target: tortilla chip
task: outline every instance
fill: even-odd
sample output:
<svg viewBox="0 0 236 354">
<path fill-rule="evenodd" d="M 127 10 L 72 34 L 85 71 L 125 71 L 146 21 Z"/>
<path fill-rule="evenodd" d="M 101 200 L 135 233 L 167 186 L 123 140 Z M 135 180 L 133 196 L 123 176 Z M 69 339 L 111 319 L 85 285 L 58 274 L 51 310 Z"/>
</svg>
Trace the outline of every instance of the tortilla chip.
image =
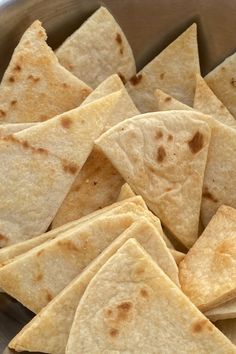
<svg viewBox="0 0 236 354">
<path fill-rule="evenodd" d="M 225 320 L 217 321 L 216 325 L 219 330 L 235 345 L 236 345 L 236 319 L 229 319 Z"/>
<path fill-rule="evenodd" d="M 204 311 L 206 311 L 219 305 L 236 297 L 236 270 L 235 266 L 236 252 L 236 236 L 235 232 L 236 224 L 236 209 L 226 206 L 221 206 L 213 217 L 201 236 L 196 242 L 180 264 L 180 280 L 182 289 L 195 305 Z"/>
<path fill-rule="evenodd" d="M 222 353 L 222 347 L 225 353 L 236 353 L 236 348 L 214 326 L 184 295 L 180 289 L 172 282 L 138 243 L 135 239 L 130 239 L 101 268 L 90 282 L 79 304 L 71 330 L 66 350 L 67 354 L 114 352 L 139 353 L 174 353 L 178 350 L 187 353 Z M 94 341 L 96 332 L 96 344 Z"/>
<path fill-rule="evenodd" d="M 154 91 L 154 96 L 156 100 L 156 103 L 158 111 L 180 110 L 192 110 L 194 109 L 185 104 L 179 101 L 178 100 L 159 89 L 158 89 Z"/>
<path fill-rule="evenodd" d="M 78 77 L 83 80 L 94 88 L 96 87 L 109 76 L 116 73 L 120 75 L 124 80 L 130 79 L 136 72 L 135 62 L 131 48 L 122 30 L 110 12 L 105 7 L 100 7 L 80 28 L 69 37 L 65 41 L 59 48 L 56 53 L 60 63 Z"/>
<path fill-rule="evenodd" d="M 118 98 L 119 94 L 115 93 L 83 107 L 72 110 L 38 125 L 9 136 L 0 138 L 0 156 L 2 163 L 0 178 L 0 193 L 1 197 L 0 220 L 0 246 L 5 246 L 25 240 L 41 234 L 46 231 L 66 195 L 92 149 L 94 141 L 101 133 L 105 122 L 109 116 L 112 108 Z"/>
<path fill-rule="evenodd" d="M 224 60 L 224 61 L 208 74 L 205 78 L 206 82 L 216 95 L 223 103 L 228 109 L 235 118 L 236 116 L 236 75 L 235 71 L 236 59 L 236 53 L 233 54 Z"/>
<path fill-rule="evenodd" d="M 101 267 L 128 239 L 133 237 L 140 242 L 140 243 L 166 273 L 178 284 L 178 270 L 170 253 L 157 231 L 145 218 L 141 218 L 126 230 L 114 241 L 74 280 L 60 293 L 26 326 L 22 330 L 10 343 L 10 347 L 18 350 L 39 351 L 51 353 L 65 353 L 65 349 L 69 334 L 70 329 L 73 321 L 76 309 L 83 294 L 89 282 Z"/>
<path fill-rule="evenodd" d="M 135 196 L 135 194 L 132 190 L 128 183 L 126 183 L 122 185 L 119 196 L 118 195 L 117 201 L 121 201 L 129 198 Z"/>
<path fill-rule="evenodd" d="M 155 58 L 142 69 L 137 75 L 130 79 L 126 86 L 139 111 L 143 113 L 157 110 L 156 102 L 153 94 L 157 88 L 161 89 L 181 101 L 192 106 L 195 87 L 195 75 L 200 72 L 197 41 L 197 29 L 196 24 L 193 24 L 181 35 Z"/>
<path fill-rule="evenodd" d="M 86 223 L 79 224 L 74 228 L 68 230 L 54 239 L 43 244 L 20 256 L 0 269 L 0 287 L 6 292 L 32 311 L 36 313 L 50 301 L 54 297 L 119 235 L 131 224 L 142 216 L 146 216 L 151 223 L 155 226 L 161 235 L 163 234 L 160 222 L 152 213 L 145 209 L 132 203 L 127 202 L 105 213 L 99 214 L 91 219 L 88 219 Z"/>
<path fill-rule="evenodd" d="M 16 122 L 14 123 L 44 121 L 57 115 L 77 107 L 86 97 L 92 91 L 87 85 L 78 79 L 58 63 L 57 58 L 51 49 L 46 43 L 46 34 L 39 21 L 35 21 L 26 31 L 15 50 L 9 65 L 2 80 L 0 88 L 0 121 L 5 122 Z"/>
<path fill-rule="evenodd" d="M 236 318 L 236 302 L 235 298 L 217 307 L 205 312 L 205 316 L 207 316 L 212 322 L 225 319 Z"/>
<path fill-rule="evenodd" d="M 121 206 L 127 202 L 133 203 L 147 209 L 146 205 L 141 196 L 136 196 L 133 198 L 129 198 L 129 200 L 124 201 L 110 205 L 106 208 L 100 209 L 84 217 L 79 219 L 63 225 L 59 227 L 34 238 L 0 249 L 0 267 L 3 266 L 14 259 L 15 257 L 24 253 L 45 242 L 51 240 L 60 235 L 64 232 L 75 227 L 79 224 L 86 221 L 91 218 L 108 211 L 119 206 Z M 169 247 L 169 244 L 165 238 L 163 237 Z"/>
<path fill-rule="evenodd" d="M 223 104 L 215 95 L 201 76 L 197 73 L 196 80 L 196 88 L 194 100 L 194 108 L 206 114 L 210 115 L 214 118 L 222 123 L 230 126 L 236 128 L 236 122 L 235 118 L 234 118 Z"/>
<path fill-rule="evenodd" d="M 37 126 L 38 123 L 15 123 L 17 124 L 11 123 L 13 124 L 1 124 L 0 127 L 0 137 L 5 136 L 18 132 L 22 130 L 27 129 L 33 126 Z"/>
<path fill-rule="evenodd" d="M 58 211 L 52 225 L 53 228 L 64 224 L 70 221 L 75 220 L 96 210 L 104 207 L 115 202 L 117 199 L 121 186 L 124 182 L 123 179 L 107 158 L 106 158 L 102 152 L 98 151 L 94 148 L 84 166 L 74 182 L 70 190 Z M 133 116 L 139 113 L 130 98 L 126 90 L 123 85 L 123 89 L 119 91 L 120 95 L 117 103 L 110 114 L 105 126 L 105 130 L 125 119 Z M 108 92 L 112 92 L 112 86 L 114 91 L 117 89 L 117 85 L 122 84 L 118 76 L 113 75 L 113 78 L 109 78 L 103 83 L 90 95 L 94 97 L 94 100 L 104 96 Z M 90 102 L 92 101 L 92 97 L 88 96 Z"/>
<path fill-rule="evenodd" d="M 190 247 L 197 239 L 203 180 L 210 138 L 210 131 L 207 124 L 196 120 L 202 114 L 195 112 L 174 111 L 170 112 L 164 112 L 150 113 L 134 117 L 119 124 L 102 135 L 96 142 L 97 144 L 107 156 L 136 194 L 141 194 L 149 208 L 160 218 L 162 222 L 186 247 Z"/>
<path fill-rule="evenodd" d="M 171 253 L 174 258 L 177 265 L 179 265 L 179 263 L 183 260 L 186 255 L 187 254 L 178 251 L 174 249 L 169 250 L 171 251 Z"/>
</svg>

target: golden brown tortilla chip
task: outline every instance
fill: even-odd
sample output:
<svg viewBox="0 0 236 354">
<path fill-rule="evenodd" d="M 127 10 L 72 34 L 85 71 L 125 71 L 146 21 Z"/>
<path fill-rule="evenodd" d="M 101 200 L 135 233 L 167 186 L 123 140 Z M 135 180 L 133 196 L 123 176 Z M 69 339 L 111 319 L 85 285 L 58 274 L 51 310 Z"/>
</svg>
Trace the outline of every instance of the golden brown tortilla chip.
<svg viewBox="0 0 236 354">
<path fill-rule="evenodd" d="M 136 240 L 130 239 L 105 263 L 90 282 L 78 306 L 66 349 L 67 354 L 91 353 L 96 354 L 105 353 L 147 353 L 151 354 L 158 353 L 196 353 L 207 354 L 236 353 L 236 349 L 232 344 L 191 302 L 182 292 L 165 274 Z"/>
<path fill-rule="evenodd" d="M 26 31 L 23 35 L 13 54 L 12 58 L 2 80 L 0 88 L 0 121 L 5 122 L 16 122 L 14 123 L 44 121 L 59 114 L 77 107 L 86 97 L 91 92 L 90 88 L 59 64 L 57 58 L 51 49 L 46 43 L 47 36 L 39 21 L 35 21 Z"/>
<path fill-rule="evenodd" d="M 104 80 L 109 76 L 116 73 L 120 75 L 125 80 L 130 79 L 136 72 L 135 62 L 131 48 L 122 30 L 110 12 L 105 7 L 100 7 L 93 15 L 84 22 L 82 26 L 69 37 L 65 41 L 59 48 L 56 53 L 60 63 L 78 77 L 90 85 L 95 88 Z"/>
</svg>

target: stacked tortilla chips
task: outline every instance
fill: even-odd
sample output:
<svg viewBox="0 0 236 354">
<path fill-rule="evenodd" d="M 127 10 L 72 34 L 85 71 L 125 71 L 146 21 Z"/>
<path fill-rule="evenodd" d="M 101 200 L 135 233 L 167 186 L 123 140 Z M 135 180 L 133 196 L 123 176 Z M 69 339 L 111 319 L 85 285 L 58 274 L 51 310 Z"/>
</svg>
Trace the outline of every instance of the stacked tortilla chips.
<svg viewBox="0 0 236 354">
<path fill-rule="evenodd" d="M 40 22 L 36 21 L 27 29 L 15 50 L 0 86 L 0 155 L 1 159 L 0 190 L 0 288 L 36 315 L 11 341 L 8 346 L 13 350 L 57 354 L 157 354 L 179 353 L 220 354 L 236 354 L 236 156 L 235 53 L 203 79 L 200 74 L 196 24 L 192 25 L 172 43 L 137 73 L 132 50 L 121 28 L 106 8 L 101 7 L 73 34 L 54 53 L 46 43 L 47 36 Z"/>
</svg>

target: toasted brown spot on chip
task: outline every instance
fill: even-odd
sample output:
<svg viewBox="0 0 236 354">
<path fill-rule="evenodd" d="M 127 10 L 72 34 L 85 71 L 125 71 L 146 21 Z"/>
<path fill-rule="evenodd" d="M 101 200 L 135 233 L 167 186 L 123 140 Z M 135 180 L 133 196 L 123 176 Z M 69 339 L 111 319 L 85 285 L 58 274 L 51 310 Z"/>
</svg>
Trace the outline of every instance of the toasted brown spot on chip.
<svg viewBox="0 0 236 354">
<path fill-rule="evenodd" d="M 192 332 L 194 333 L 198 333 L 208 330 L 208 331 L 212 331 L 213 330 L 213 326 L 210 322 L 210 321 L 206 319 L 201 319 L 203 320 L 197 320 L 192 326 Z"/>
<path fill-rule="evenodd" d="M 69 251 L 74 251 L 78 252 L 81 250 L 71 241 L 64 240 L 58 242 L 59 247 L 61 247 Z"/>
<path fill-rule="evenodd" d="M 21 66 L 18 64 L 17 63 L 13 69 L 15 71 L 19 71 L 17 72 L 21 71 L 22 67 L 21 69 Z"/>
<path fill-rule="evenodd" d="M 167 102 L 171 101 L 173 99 L 169 96 L 167 97 L 166 97 L 164 101 Z"/>
<path fill-rule="evenodd" d="M 232 78 L 231 81 L 232 86 L 236 87 L 236 79 L 234 78 Z"/>
<path fill-rule="evenodd" d="M 6 116 L 6 112 L 1 109 L 0 110 L 0 117 L 2 117 Z"/>
<path fill-rule="evenodd" d="M 7 236 L 6 236 L 2 234 L 0 234 L 0 241 L 4 241 L 8 240 Z"/>
<path fill-rule="evenodd" d="M 120 34 L 118 32 L 116 35 L 116 38 L 115 38 L 118 44 L 122 44 L 122 38 Z"/>
<path fill-rule="evenodd" d="M 95 181 L 92 183 L 96 186 L 98 182 L 96 181 Z"/>
<path fill-rule="evenodd" d="M 36 83 L 41 79 L 39 77 L 33 76 L 31 73 L 28 77 L 28 79 L 34 82 L 35 83 Z"/>
<path fill-rule="evenodd" d="M 169 192 L 172 191 L 172 188 L 167 188 L 166 187 L 165 192 Z"/>
<path fill-rule="evenodd" d="M 52 294 L 47 290 L 46 291 L 46 298 L 49 303 L 53 298 Z"/>
<path fill-rule="evenodd" d="M 156 139 L 159 139 L 163 137 L 163 132 L 161 131 L 156 131 L 155 136 Z"/>
<path fill-rule="evenodd" d="M 44 253 L 44 252 L 43 248 L 42 250 L 38 251 L 36 255 L 39 257 L 40 256 Z"/>
<path fill-rule="evenodd" d="M 44 38 L 44 34 L 43 30 L 39 30 L 38 33 L 40 39 L 41 37 Z"/>
<path fill-rule="evenodd" d="M 35 150 L 39 153 L 44 154 L 48 154 L 48 151 L 44 148 L 35 148 Z"/>
<path fill-rule="evenodd" d="M 74 66 L 71 64 L 69 64 L 68 67 L 71 71 L 72 70 L 74 69 Z"/>
<path fill-rule="evenodd" d="M 44 115 L 40 115 L 39 120 L 43 122 L 44 121 L 48 120 L 48 116 Z"/>
<path fill-rule="evenodd" d="M 222 66 L 221 69 L 223 71 L 227 70 L 226 69 L 226 68 Z"/>
<path fill-rule="evenodd" d="M 62 86 L 65 88 L 69 88 L 69 85 L 67 83 L 63 83 Z"/>
<path fill-rule="evenodd" d="M 121 304 L 117 306 L 118 310 L 121 310 L 127 312 L 132 308 L 132 303 L 130 302 L 125 302 L 121 303 Z"/>
<path fill-rule="evenodd" d="M 85 88 L 81 90 L 81 95 L 84 99 L 85 98 L 91 93 L 91 90 Z"/>
<path fill-rule="evenodd" d="M 15 106 L 17 104 L 17 100 L 13 100 L 10 102 L 11 106 Z"/>
<path fill-rule="evenodd" d="M 41 281 L 43 278 L 43 274 L 42 273 L 38 273 L 35 277 L 36 282 L 37 281 Z"/>
<path fill-rule="evenodd" d="M 118 336 L 119 332 L 117 329 L 113 328 L 112 329 L 111 328 L 109 332 L 111 337 L 115 337 Z"/>
<path fill-rule="evenodd" d="M 203 135 L 199 132 L 197 132 L 189 142 L 188 140 L 189 149 L 190 147 L 191 152 L 195 154 L 196 153 L 200 151 L 203 147 L 204 143 L 204 139 Z"/>
<path fill-rule="evenodd" d="M 107 317 L 108 316 L 111 316 L 113 313 L 114 312 L 110 309 L 109 308 L 106 312 Z"/>
<path fill-rule="evenodd" d="M 161 73 L 160 75 L 160 79 L 163 80 L 165 76 L 165 73 Z"/>
<path fill-rule="evenodd" d="M 120 54 L 123 54 L 124 51 L 123 48 L 120 48 Z"/>
<path fill-rule="evenodd" d="M 225 108 L 223 104 L 221 104 L 220 107 L 220 109 L 224 109 Z"/>
<path fill-rule="evenodd" d="M 15 77 L 14 76 L 10 76 L 8 80 L 8 81 L 12 83 L 15 82 Z"/>
<path fill-rule="evenodd" d="M 148 298 L 149 295 L 147 290 L 145 289 L 141 289 L 140 291 L 140 295 L 145 298 Z"/>
<path fill-rule="evenodd" d="M 219 202 L 218 201 L 212 194 L 211 191 L 210 193 L 207 187 L 206 187 L 203 192 L 203 197 L 210 200 L 215 203 Z"/>
<path fill-rule="evenodd" d="M 131 78 L 129 81 L 130 81 L 133 86 L 134 84 L 134 86 L 139 84 L 142 79 L 142 74 L 137 74 L 139 75 L 135 75 L 132 77 Z"/>
<path fill-rule="evenodd" d="M 63 128 L 68 129 L 70 128 L 73 123 L 72 119 L 68 117 L 62 117 L 61 120 L 61 124 Z"/>
<path fill-rule="evenodd" d="M 168 137 L 168 141 L 172 141 L 173 139 L 173 135 L 169 134 Z"/>
<path fill-rule="evenodd" d="M 135 274 L 138 275 L 140 275 L 144 273 L 145 271 L 146 270 L 142 267 L 137 267 L 135 270 Z"/>
<path fill-rule="evenodd" d="M 27 141 L 23 141 L 22 144 L 23 148 L 27 149 L 28 148 L 30 147 L 29 143 Z"/>
<path fill-rule="evenodd" d="M 125 83 L 127 82 L 123 74 L 119 72 L 118 71 L 118 76 L 119 76 L 123 83 L 123 84 L 127 84 Z"/>
<path fill-rule="evenodd" d="M 73 175 L 77 173 L 78 167 L 72 164 L 63 164 L 63 169 L 64 171 Z"/>
<path fill-rule="evenodd" d="M 166 156 L 166 152 L 163 146 L 160 146 L 157 151 L 157 161 L 159 162 L 163 162 L 163 161 Z"/>
</svg>

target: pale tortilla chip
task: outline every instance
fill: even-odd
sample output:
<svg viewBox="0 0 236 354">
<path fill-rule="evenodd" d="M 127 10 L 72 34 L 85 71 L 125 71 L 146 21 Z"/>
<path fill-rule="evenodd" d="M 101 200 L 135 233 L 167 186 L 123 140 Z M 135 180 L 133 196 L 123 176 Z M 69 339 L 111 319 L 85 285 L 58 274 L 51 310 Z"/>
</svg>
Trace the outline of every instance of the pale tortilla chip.
<svg viewBox="0 0 236 354">
<path fill-rule="evenodd" d="M 1 124 L 0 127 L 0 137 L 5 136 L 18 132 L 22 130 L 27 129 L 33 126 L 37 126 L 38 123 L 13 123 L 11 124 Z"/>
<path fill-rule="evenodd" d="M 112 108 L 119 96 L 119 93 L 114 93 L 86 106 L 72 110 L 38 125 L 0 139 L 0 157 L 2 164 L 0 179 L 0 246 L 5 246 L 31 238 L 45 232 L 52 221 L 58 209 L 91 151 L 95 140 L 101 133 Z"/>
<path fill-rule="evenodd" d="M 109 76 L 116 73 L 120 75 L 124 80 L 130 79 L 136 72 L 135 62 L 131 48 L 122 30 L 110 12 L 105 7 L 100 7 L 91 17 L 87 19 L 81 27 L 69 37 L 65 41 L 59 48 L 56 53 L 60 63 L 78 77 L 83 80 L 94 88 Z"/>
<path fill-rule="evenodd" d="M 235 70 L 236 62 L 236 52 L 234 54 L 225 59 L 225 60 L 208 74 L 205 78 L 206 82 L 217 96 L 229 110 L 236 118 L 236 74 Z"/>
<path fill-rule="evenodd" d="M 172 255 L 174 258 L 177 265 L 179 265 L 179 263 L 183 260 L 186 255 L 186 254 L 173 249 L 170 250 Z"/>
<path fill-rule="evenodd" d="M 221 206 L 213 217 L 203 233 L 190 250 L 179 266 L 180 272 L 180 280 L 182 289 L 195 305 L 205 312 L 219 305 L 236 297 L 236 270 L 235 266 L 236 254 L 236 209 L 226 206 Z"/>
<path fill-rule="evenodd" d="M 154 96 L 156 100 L 156 103 L 158 111 L 180 110 L 192 110 L 194 109 L 185 104 L 179 101 L 173 97 L 159 89 L 158 89 L 154 91 Z"/>
<path fill-rule="evenodd" d="M 77 107 L 89 94 L 91 90 L 88 86 L 73 75 L 58 63 L 58 59 L 50 48 L 46 43 L 47 36 L 39 21 L 35 21 L 26 31 L 14 52 L 11 60 L 2 80 L 0 88 L 0 121 L 5 122 L 16 122 L 14 123 L 44 121 L 59 114 Z"/>
<path fill-rule="evenodd" d="M 132 190 L 128 183 L 126 183 L 122 185 L 119 196 L 118 195 L 117 201 L 121 201 L 129 198 L 135 196 L 135 194 Z"/>
<path fill-rule="evenodd" d="M 206 312 L 205 311 L 205 316 L 207 316 L 212 322 L 216 321 L 225 319 L 236 318 L 236 302 L 235 298 L 223 304 Z"/>
<path fill-rule="evenodd" d="M 10 343 L 10 347 L 18 350 L 39 351 L 51 353 L 65 353 L 66 344 L 68 339 L 69 333 L 74 317 L 76 309 L 85 290 L 90 281 L 103 264 L 130 238 L 135 238 L 145 249 L 166 273 L 178 284 L 178 270 L 170 253 L 166 247 L 160 235 L 155 229 L 145 218 L 142 218 L 133 224 L 125 231 L 109 246 L 74 280 L 45 307 Z"/>
<path fill-rule="evenodd" d="M 230 206 L 236 208 L 236 195 L 235 191 L 236 179 L 236 171 L 235 167 L 236 163 L 236 133 L 235 129 L 222 123 L 213 117 L 206 115 L 197 118 L 204 121 L 211 127 L 211 139 L 209 147 L 208 155 L 203 186 L 203 196 L 201 210 L 201 218 L 204 226 L 206 226 L 221 204 L 225 204 Z M 165 104 L 165 99 L 166 95 L 162 92 L 157 92 L 157 96 L 162 98 L 158 98 L 159 108 L 164 110 L 175 109 L 180 110 L 185 109 L 186 106 L 172 98 L 168 100 L 168 104 Z"/>
<path fill-rule="evenodd" d="M 54 228 L 81 217 L 115 202 L 117 199 L 121 186 L 124 182 L 123 179 L 104 154 L 94 148 L 88 159 L 73 184 L 70 191 L 67 195 L 56 215 L 52 225 L 53 229 Z M 133 116 L 139 113 L 129 96 L 123 85 L 123 89 L 120 90 L 120 95 L 115 106 L 110 114 L 104 129 L 105 130 L 125 119 Z M 88 98 L 90 103 L 95 100 L 109 93 L 116 91 L 118 85 L 122 85 L 122 83 L 118 76 L 114 76 L 108 79 L 99 86 Z"/>
<path fill-rule="evenodd" d="M 230 126 L 236 128 L 236 122 L 235 118 L 234 118 L 223 104 L 212 91 L 202 77 L 197 73 L 196 80 L 196 88 L 193 107 L 197 110 L 210 115 L 214 118 L 222 123 Z"/>
<path fill-rule="evenodd" d="M 21 242 L 17 244 L 0 249 L 0 267 L 6 264 L 11 261 L 17 256 L 22 254 L 47 241 L 51 240 L 60 235 L 64 232 L 75 227 L 80 223 L 84 222 L 100 214 L 111 210 L 116 207 L 124 204 L 123 200 L 122 202 L 112 204 L 105 208 L 97 210 L 97 211 L 90 214 L 84 217 L 79 219 L 63 225 L 59 227 L 34 238 L 26 241 Z M 147 210 L 146 205 L 141 196 L 135 196 L 134 198 L 130 198 L 124 202 L 130 202 L 140 206 Z M 170 248 L 169 243 L 165 237 L 163 237 L 166 243 Z"/>
<path fill-rule="evenodd" d="M 153 223 L 162 236 L 163 234 L 160 222 L 152 213 L 132 203 L 127 202 L 120 206 L 114 208 L 106 213 L 99 214 L 85 223 L 80 224 L 76 227 L 68 230 L 60 235 L 56 238 L 43 244 L 20 256 L 0 269 L 0 287 L 6 292 L 32 311 L 36 313 L 50 301 L 54 297 L 97 256 L 119 235 L 131 224 L 142 216 L 146 216 L 151 223 Z"/>
<path fill-rule="evenodd" d="M 229 319 L 225 320 L 221 320 L 216 322 L 216 325 L 219 330 L 235 345 L 236 345 L 236 319 Z"/>
<path fill-rule="evenodd" d="M 91 353 L 96 354 L 108 352 L 120 352 L 137 354 L 138 353 L 174 353 L 178 352 L 187 353 L 236 353 L 236 349 L 228 339 L 218 330 L 214 326 L 189 300 L 182 292 L 165 274 L 142 247 L 134 239 L 130 239 L 101 268 L 90 282 L 79 304 L 71 330 L 66 350 L 67 354 Z"/>
<path fill-rule="evenodd" d="M 188 29 L 165 49 L 154 59 L 149 63 L 135 76 L 127 83 L 126 87 L 138 109 L 143 113 L 157 110 L 156 101 L 154 97 L 154 92 L 157 88 L 161 89 L 181 101 L 192 106 L 195 87 L 195 75 L 200 72 L 197 41 L 197 31 L 196 24 L 194 24 Z"/>
<path fill-rule="evenodd" d="M 141 194 L 149 208 L 160 218 L 162 222 L 186 247 L 190 247 L 197 239 L 203 180 L 210 138 L 210 131 L 207 124 L 196 120 L 202 114 L 195 112 L 173 111 L 171 112 L 164 112 L 150 113 L 134 117 L 119 124 L 102 135 L 96 142 L 120 173 L 136 194 Z"/>
</svg>

